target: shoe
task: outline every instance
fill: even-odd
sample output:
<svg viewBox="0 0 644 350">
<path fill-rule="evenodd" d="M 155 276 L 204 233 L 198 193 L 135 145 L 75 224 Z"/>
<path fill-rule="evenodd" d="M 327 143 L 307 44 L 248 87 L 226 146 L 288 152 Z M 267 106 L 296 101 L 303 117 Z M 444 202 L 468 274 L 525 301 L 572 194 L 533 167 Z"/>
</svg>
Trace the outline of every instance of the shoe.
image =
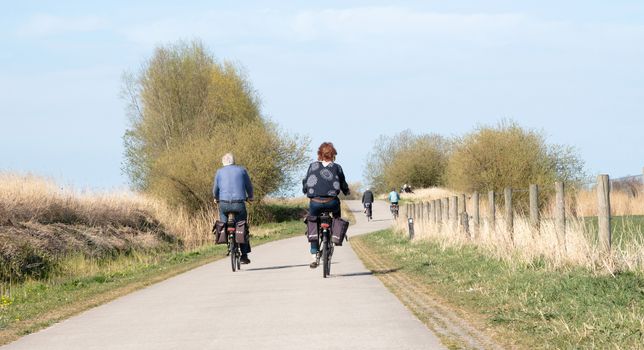
<svg viewBox="0 0 644 350">
<path fill-rule="evenodd" d="M 312 254 L 312 259 L 314 260 L 310 263 L 309 267 L 313 269 L 318 267 L 319 263 L 319 256 L 318 258 L 317 254 Z"/>
<path fill-rule="evenodd" d="M 241 264 L 250 264 L 251 262 L 251 260 L 246 256 L 242 256 L 240 259 Z"/>
</svg>

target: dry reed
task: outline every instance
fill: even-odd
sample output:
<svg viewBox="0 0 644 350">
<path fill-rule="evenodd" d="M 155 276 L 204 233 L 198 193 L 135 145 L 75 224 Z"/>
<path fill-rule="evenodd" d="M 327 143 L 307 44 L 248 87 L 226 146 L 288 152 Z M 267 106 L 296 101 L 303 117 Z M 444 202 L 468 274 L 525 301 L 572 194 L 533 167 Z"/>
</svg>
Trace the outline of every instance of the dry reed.
<svg viewBox="0 0 644 350">
<path fill-rule="evenodd" d="M 61 188 L 52 181 L 35 176 L 0 173 L 0 226 L 24 223 L 48 225 L 53 224 L 79 225 L 93 227 L 125 227 L 143 231 L 154 231 L 161 230 L 176 237 L 187 247 L 195 247 L 208 242 L 211 222 L 213 215 L 210 211 L 195 215 L 178 208 L 171 208 L 159 201 L 140 194 L 127 191 L 106 193 L 85 191 L 79 192 L 72 189 Z"/>
<path fill-rule="evenodd" d="M 404 200 L 410 202 L 416 202 L 425 201 L 442 198 L 450 196 L 455 195 L 455 192 L 443 188 L 435 187 L 429 188 L 422 188 L 414 190 L 414 193 L 400 193 L 400 197 Z M 388 199 L 388 193 L 379 196 L 378 199 Z"/>
<path fill-rule="evenodd" d="M 612 191 L 610 195 L 611 209 L 611 215 L 615 216 L 644 215 L 644 191 L 642 191 L 637 195 L 623 191 Z M 576 195 L 571 198 L 577 209 L 578 216 L 597 216 L 597 194 L 595 189 L 589 190 L 581 190 Z"/>
<path fill-rule="evenodd" d="M 503 208 L 496 208 L 496 218 L 494 227 L 486 218 L 487 204 L 483 199 L 480 208 L 480 225 L 477 233 L 470 218 L 470 234 L 466 234 L 456 222 L 436 223 L 425 213 L 423 218 L 415 218 L 415 239 L 434 239 L 446 246 L 473 244 L 481 247 L 491 255 L 509 263 L 533 264 L 537 263 L 552 268 L 559 268 L 565 266 L 582 266 L 598 272 L 637 271 L 644 271 L 644 242 L 640 239 L 627 242 L 617 242 L 610 253 L 603 252 L 596 242 L 596 232 L 590 232 L 583 218 L 567 213 L 566 232 L 557 232 L 554 220 L 542 219 L 539 227 L 533 227 L 526 216 L 514 213 L 514 229 L 512 233 L 506 229 L 506 220 L 503 214 Z M 400 216 L 395 227 L 400 232 L 407 232 L 407 219 Z M 632 213 L 636 207 L 630 198 L 628 212 L 617 204 L 616 213 Z M 625 229 L 639 231 L 627 232 L 624 236 L 634 237 L 641 236 L 638 226 Z M 418 198 L 417 201 L 437 199 L 434 195 L 423 198 Z M 542 213 L 542 218 L 553 216 L 547 213 Z M 426 193 L 419 189 L 418 193 Z M 404 217 L 404 209 L 400 212 Z M 438 193 L 433 188 L 432 193 Z M 468 209 L 470 205 L 468 198 Z"/>
</svg>

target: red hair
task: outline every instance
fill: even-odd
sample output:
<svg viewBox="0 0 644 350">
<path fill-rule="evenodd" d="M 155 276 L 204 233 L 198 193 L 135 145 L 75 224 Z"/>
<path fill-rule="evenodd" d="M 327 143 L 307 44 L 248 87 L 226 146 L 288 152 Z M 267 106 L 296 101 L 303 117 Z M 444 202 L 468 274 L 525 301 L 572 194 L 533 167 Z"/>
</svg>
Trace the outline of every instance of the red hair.
<svg viewBox="0 0 644 350">
<path fill-rule="evenodd" d="M 335 160 L 335 156 L 337 155 L 337 152 L 333 145 L 333 143 L 329 142 L 324 142 L 319 146 L 318 153 L 318 160 L 321 161 L 326 161 L 330 162 Z"/>
</svg>

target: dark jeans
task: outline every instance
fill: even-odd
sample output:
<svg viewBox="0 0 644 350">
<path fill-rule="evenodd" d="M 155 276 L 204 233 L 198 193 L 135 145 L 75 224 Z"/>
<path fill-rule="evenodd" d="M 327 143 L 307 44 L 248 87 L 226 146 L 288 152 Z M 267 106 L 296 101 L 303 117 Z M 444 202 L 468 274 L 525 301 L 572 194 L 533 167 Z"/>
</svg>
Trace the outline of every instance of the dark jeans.
<svg viewBox="0 0 644 350">
<path fill-rule="evenodd" d="M 220 220 L 226 222 L 228 219 L 226 214 L 230 212 L 235 212 L 235 221 L 247 220 L 247 213 L 245 203 L 226 203 L 222 201 L 219 205 Z M 240 248 L 242 255 L 246 255 L 251 252 L 250 243 L 246 244 L 240 244 Z"/>
<path fill-rule="evenodd" d="M 309 215 L 314 216 L 318 216 L 325 212 L 331 212 L 333 217 L 341 217 L 341 208 L 340 201 L 337 197 L 329 202 L 325 203 L 321 203 L 310 201 L 309 210 Z M 310 254 L 316 254 L 319 250 L 318 243 L 318 241 L 310 242 Z"/>
</svg>

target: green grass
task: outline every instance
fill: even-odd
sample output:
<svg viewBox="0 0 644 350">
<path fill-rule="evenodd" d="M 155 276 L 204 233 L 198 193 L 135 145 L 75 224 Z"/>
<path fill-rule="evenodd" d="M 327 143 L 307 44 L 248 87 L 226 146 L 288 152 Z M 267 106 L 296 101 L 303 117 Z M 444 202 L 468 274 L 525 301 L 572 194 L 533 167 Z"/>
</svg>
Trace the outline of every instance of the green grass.
<svg viewBox="0 0 644 350">
<path fill-rule="evenodd" d="M 0 345 L 12 340 L 19 336 L 33 332 L 88 308 L 95 306 L 119 296 L 225 256 L 226 245 L 210 245 L 191 251 L 162 253 L 156 254 L 148 252 L 133 252 L 121 255 L 108 260 L 92 260 L 80 255 L 68 258 L 63 263 L 59 274 L 46 280 L 30 280 L 11 286 L 10 294 L 0 298 Z M 261 235 L 251 237 L 251 244 L 255 246 L 272 241 L 295 236 L 303 233 L 303 225 L 301 221 L 288 222 L 259 225 L 255 230 Z"/>
<path fill-rule="evenodd" d="M 614 246 L 622 247 L 635 242 L 640 244 L 644 243 L 644 216 L 640 215 L 634 215 L 632 216 L 615 216 L 611 218 L 612 240 Z M 598 232 L 598 222 L 597 217 L 588 217 L 583 219 L 586 226 L 586 232 Z M 597 240 L 596 234 L 591 239 Z"/>
<path fill-rule="evenodd" d="M 388 230 L 360 237 L 368 248 L 402 271 L 426 285 L 432 293 L 447 303 L 480 321 L 494 332 L 500 341 L 511 347 L 530 348 L 625 348 L 632 349 L 644 347 L 644 275 L 636 273 L 622 273 L 615 276 L 600 276 L 582 268 L 568 268 L 557 271 L 546 269 L 538 262 L 524 266 L 512 266 L 487 256 L 475 246 L 443 248 L 434 242 L 412 243 Z"/>
</svg>

